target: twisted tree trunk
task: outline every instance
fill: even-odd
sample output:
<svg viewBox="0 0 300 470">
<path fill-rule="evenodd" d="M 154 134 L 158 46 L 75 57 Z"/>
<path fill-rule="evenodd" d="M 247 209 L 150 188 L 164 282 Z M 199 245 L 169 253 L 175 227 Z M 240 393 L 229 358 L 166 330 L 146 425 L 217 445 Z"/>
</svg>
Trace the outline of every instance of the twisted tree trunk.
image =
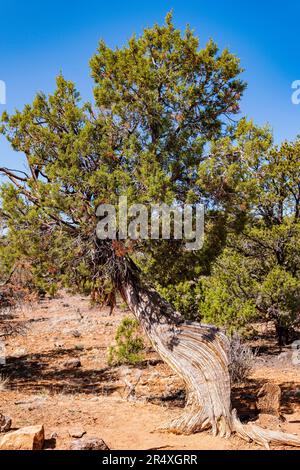
<svg viewBox="0 0 300 470">
<path fill-rule="evenodd" d="M 190 434 L 211 428 L 214 435 L 219 435 L 228 438 L 235 432 L 242 438 L 248 441 L 252 441 L 269 448 L 269 443 L 273 443 L 300 446 L 300 439 L 296 436 L 279 432 L 269 431 L 252 424 L 245 425 L 240 422 L 235 411 L 231 409 L 231 390 L 229 370 L 229 340 L 223 333 L 213 326 L 183 321 L 182 317 L 153 289 L 141 286 L 129 270 L 124 278 L 118 280 L 118 288 L 123 298 L 132 312 L 139 321 L 149 338 L 154 348 L 162 358 L 185 382 L 187 390 L 187 401 L 185 410 L 182 416 L 168 424 L 163 428 L 177 433 Z"/>
</svg>

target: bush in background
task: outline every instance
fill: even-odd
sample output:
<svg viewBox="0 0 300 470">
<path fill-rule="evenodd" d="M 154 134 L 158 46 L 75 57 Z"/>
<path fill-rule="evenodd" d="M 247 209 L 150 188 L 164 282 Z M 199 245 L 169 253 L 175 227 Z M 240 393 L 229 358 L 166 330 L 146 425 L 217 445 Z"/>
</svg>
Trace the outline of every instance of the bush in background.
<svg viewBox="0 0 300 470">
<path fill-rule="evenodd" d="M 202 297 L 203 293 L 202 288 L 202 284 L 191 281 L 186 281 L 173 285 L 169 285 L 165 287 L 158 288 L 159 291 L 164 298 L 173 305 L 176 310 L 181 313 L 186 320 L 195 321 L 200 321 L 199 303 Z"/>
</svg>

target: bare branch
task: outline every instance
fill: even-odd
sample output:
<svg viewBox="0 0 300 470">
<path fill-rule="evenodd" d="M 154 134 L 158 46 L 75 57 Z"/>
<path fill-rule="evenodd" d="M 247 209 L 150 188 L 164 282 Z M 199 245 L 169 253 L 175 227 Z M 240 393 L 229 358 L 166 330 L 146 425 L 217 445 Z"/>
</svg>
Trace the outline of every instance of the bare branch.
<svg viewBox="0 0 300 470">
<path fill-rule="evenodd" d="M 13 169 L 9 169 L 5 167 L 0 167 L 0 173 L 4 173 L 6 176 L 11 177 L 15 179 L 20 181 L 25 182 L 29 179 L 29 176 L 23 171 Z M 25 178 L 17 175 L 15 174 L 17 173 L 25 175 Z"/>
</svg>

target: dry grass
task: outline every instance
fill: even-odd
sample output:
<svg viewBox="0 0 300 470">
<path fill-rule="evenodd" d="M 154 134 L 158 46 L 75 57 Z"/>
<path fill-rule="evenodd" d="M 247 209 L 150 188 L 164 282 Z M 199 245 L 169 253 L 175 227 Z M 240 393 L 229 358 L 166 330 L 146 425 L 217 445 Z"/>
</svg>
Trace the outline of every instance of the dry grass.
<svg viewBox="0 0 300 470">
<path fill-rule="evenodd" d="M 246 381 L 250 376 L 254 366 L 255 361 L 256 353 L 253 352 L 249 346 L 243 343 L 239 335 L 234 335 L 231 340 L 230 357 L 230 364 L 229 368 L 231 377 L 232 384 L 238 384 Z"/>
</svg>

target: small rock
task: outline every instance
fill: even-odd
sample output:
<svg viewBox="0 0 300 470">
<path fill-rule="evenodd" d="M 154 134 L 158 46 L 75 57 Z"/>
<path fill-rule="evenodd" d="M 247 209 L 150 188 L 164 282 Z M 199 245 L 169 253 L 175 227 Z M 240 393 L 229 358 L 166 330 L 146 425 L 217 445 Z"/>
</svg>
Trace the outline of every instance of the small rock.
<svg viewBox="0 0 300 470">
<path fill-rule="evenodd" d="M 57 439 L 58 437 L 58 436 L 57 432 L 53 432 L 52 434 L 51 432 L 50 439 Z"/>
<path fill-rule="evenodd" d="M 106 444 L 102 439 L 94 438 L 84 438 L 82 439 L 77 439 L 72 441 L 71 444 L 70 449 L 73 450 L 90 450 L 101 451 L 110 450 L 108 446 Z"/>
<path fill-rule="evenodd" d="M 68 360 L 63 364 L 64 366 L 65 367 L 69 369 L 75 369 L 81 367 L 81 363 L 79 359 L 72 359 Z"/>
<path fill-rule="evenodd" d="M 86 432 L 83 428 L 77 427 L 79 428 L 75 428 L 68 430 L 70 437 L 77 438 L 82 438 L 86 433 Z"/>
<path fill-rule="evenodd" d="M 16 405 L 27 405 L 35 402 L 36 400 L 36 398 L 30 398 L 32 399 L 24 400 L 18 400 L 13 403 Z"/>
<path fill-rule="evenodd" d="M 2 439 L 0 443 L 0 450 L 42 450 L 44 443 L 44 428 L 41 424 L 36 426 L 31 426 L 25 427 L 13 432 L 6 434 Z"/>
<path fill-rule="evenodd" d="M 28 409 L 30 408 L 35 409 L 39 407 L 45 405 L 43 404 L 47 401 L 47 397 L 45 396 L 35 396 L 35 397 L 25 400 L 18 400 L 13 403 L 16 405 L 21 405 L 26 408 Z"/>
<path fill-rule="evenodd" d="M 12 355 L 15 357 L 20 358 L 26 356 L 28 353 L 26 349 L 24 348 L 19 348 L 15 350 Z"/>
<path fill-rule="evenodd" d="M 290 360 L 290 353 L 288 352 L 284 352 L 282 353 L 277 356 L 277 360 L 280 362 L 286 362 Z"/>
<path fill-rule="evenodd" d="M 0 415 L 0 433 L 8 432 L 11 428 L 12 420 L 10 417 L 5 416 L 1 414 Z"/>
</svg>

